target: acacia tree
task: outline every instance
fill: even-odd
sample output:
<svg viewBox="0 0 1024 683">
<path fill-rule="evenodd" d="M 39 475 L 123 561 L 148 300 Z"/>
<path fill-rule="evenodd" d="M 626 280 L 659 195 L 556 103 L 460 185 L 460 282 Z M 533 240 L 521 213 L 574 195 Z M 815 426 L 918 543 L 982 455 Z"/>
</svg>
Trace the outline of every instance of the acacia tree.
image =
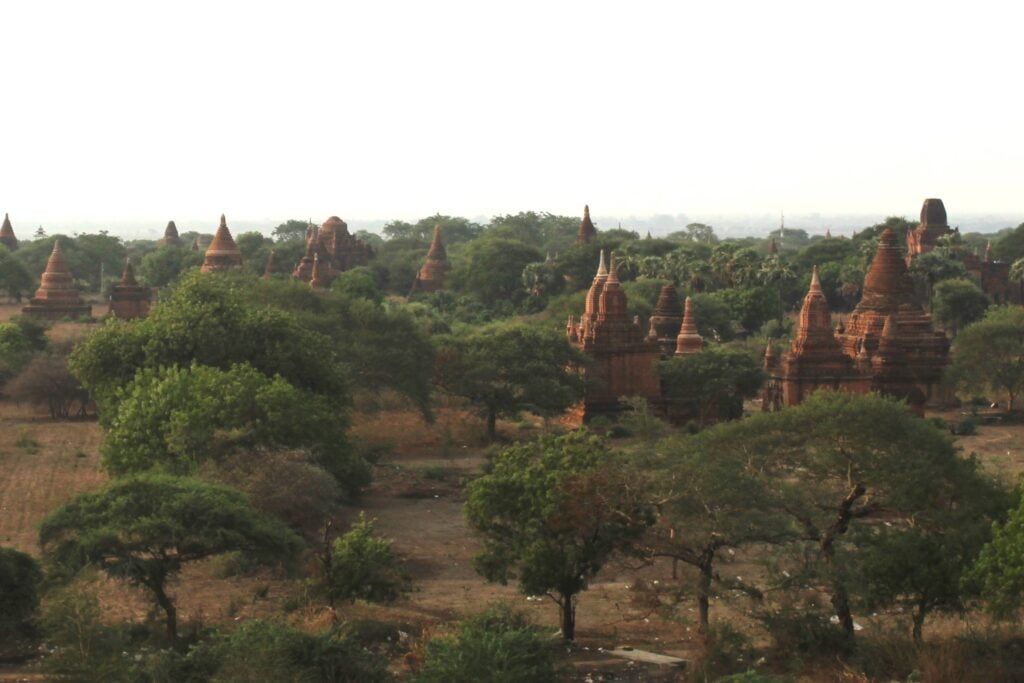
<svg viewBox="0 0 1024 683">
<path fill-rule="evenodd" d="M 1005 393 L 1008 411 L 1014 409 L 1016 399 L 1024 389 L 1024 308 L 1017 306 L 999 306 L 990 308 L 983 319 L 965 328 L 957 337 L 953 352 L 953 361 L 948 377 L 962 389 L 968 391 L 991 391 Z"/>
<path fill-rule="evenodd" d="M 778 544 L 792 539 L 794 534 L 787 518 L 773 503 L 764 482 L 745 467 L 743 452 L 738 450 L 718 450 L 706 432 L 693 438 L 671 442 L 643 467 L 651 494 L 657 501 L 657 523 L 649 529 L 645 542 L 646 551 L 653 557 L 665 557 L 688 564 L 697 570 L 698 631 L 704 634 L 708 632 L 711 599 L 715 585 L 742 591 L 755 598 L 763 597 L 760 589 L 741 580 L 724 577 L 716 569 L 721 551 L 737 549 L 755 544 Z"/>
<path fill-rule="evenodd" d="M 718 426 L 707 433 L 703 446 L 716 453 L 734 453 L 753 476 L 760 477 L 772 507 L 785 513 L 797 534 L 799 556 L 810 554 L 818 559 L 812 566 L 827 588 L 840 625 L 852 637 L 853 625 L 850 576 L 863 553 L 845 552 L 845 545 L 859 539 L 883 537 L 891 529 L 911 528 L 918 520 L 962 504 L 976 485 L 977 472 L 959 458 L 948 434 L 928 422 L 915 417 L 906 406 L 874 395 L 857 396 L 820 390 L 798 406 Z M 848 532 L 871 528 L 875 536 L 857 536 Z M 874 577 L 878 581 L 896 581 L 894 575 Z M 925 601 L 924 612 L 933 607 L 935 602 Z"/>
<path fill-rule="evenodd" d="M 523 409 L 543 415 L 559 414 L 582 398 L 584 381 L 578 369 L 588 361 L 583 354 L 569 345 L 563 334 L 514 324 L 504 324 L 480 328 L 471 333 L 449 337 L 442 342 L 438 357 L 438 385 L 450 394 L 465 398 L 480 411 L 487 421 L 487 436 L 492 441 L 496 435 L 497 417 L 517 415 Z"/>
<path fill-rule="evenodd" d="M 561 437 L 548 437 L 510 447 L 497 456 L 491 472 L 469 484 L 464 512 L 470 525 L 482 537 L 483 551 L 473 559 L 478 572 L 490 581 L 504 583 L 517 578 L 521 592 L 529 595 L 547 595 L 560 607 L 562 636 L 569 641 L 575 636 L 577 596 L 614 554 L 631 551 L 653 519 L 650 507 L 642 498 L 642 489 L 634 486 L 621 468 L 621 459 L 599 438 L 580 430 Z"/>
<path fill-rule="evenodd" d="M 168 640 L 175 642 L 177 634 L 177 610 L 174 598 L 167 593 L 168 584 L 181 570 L 185 564 L 229 552 L 240 552 L 256 561 L 271 563 L 286 561 L 297 553 L 302 545 L 301 539 L 278 520 L 260 515 L 248 503 L 242 494 L 228 487 L 193 479 L 154 474 L 144 474 L 114 481 L 98 492 L 80 495 L 50 514 L 40 526 L 40 543 L 48 559 L 65 570 L 76 571 L 89 564 L 95 565 L 112 577 L 126 580 L 147 590 L 165 615 Z"/>
</svg>

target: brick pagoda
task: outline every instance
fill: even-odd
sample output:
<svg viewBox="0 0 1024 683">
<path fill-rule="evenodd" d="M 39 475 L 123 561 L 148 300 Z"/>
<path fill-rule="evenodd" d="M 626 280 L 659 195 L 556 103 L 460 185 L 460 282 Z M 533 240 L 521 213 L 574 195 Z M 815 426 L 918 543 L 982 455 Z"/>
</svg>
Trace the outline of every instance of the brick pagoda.
<svg viewBox="0 0 1024 683">
<path fill-rule="evenodd" d="M 432 241 L 423 265 L 419 271 L 413 285 L 412 292 L 433 292 L 443 289 L 447 272 L 450 268 L 447 259 L 446 251 L 441 241 L 440 232 L 440 225 L 435 225 Z"/>
<path fill-rule="evenodd" d="M 162 239 L 158 241 L 158 246 L 168 246 L 183 247 L 184 243 L 179 234 L 174 221 L 173 220 L 168 222 Z"/>
<path fill-rule="evenodd" d="M 205 273 L 226 271 L 242 267 L 242 256 L 227 226 L 225 217 L 222 213 L 219 226 L 214 238 L 207 248 L 201 270 Z"/>
<path fill-rule="evenodd" d="M 695 317 L 693 311 L 693 305 L 691 297 L 686 297 L 682 321 L 675 341 L 674 352 L 676 356 L 686 356 L 701 352 L 704 346 L 704 340 L 698 332 Z"/>
<path fill-rule="evenodd" d="M 91 316 L 91 306 L 84 302 L 74 284 L 74 279 L 68 268 L 61 251 L 59 239 L 56 239 L 45 269 L 41 277 L 41 285 L 27 306 L 22 308 L 22 312 L 27 315 L 54 320 L 69 317 Z"/>
<path fill-rule="evenodd" d="M 592 241 L 597 236 L 597 231 L 591 219 L 590 214 L 589 205 L 585 205 L 583 216 L 578 231 L 576 242 L 578 244 L 586 244 Z"/>
<path fill-rule="evenodd" d="M 10 251 L 15 251 L 18 247 L 18 242 L 8 215 L 5 212 L 5 217 L 2 224 L 0 227 L 0 244 L 2 244 Z"/>
<path fill-rule="evenodd" d="M 666 284 L 661 288 L 651 319 L 651 326 L 653 330 L 663 357 L 670 357 L 675 352 L 682 319 L 683 309 L 674 285 Z"/>
<path fill-rule="evenodd" d="M 120 282 L 112 288 L 110 298 L 110 313 L 120 319 L 128 319 L 143 318 L 148 314 L 151 298 L 151 289 L 139 285 L 134 275 L 134 271 L 130 260 L 126 260 L 125 267 Z"/>
</svg>

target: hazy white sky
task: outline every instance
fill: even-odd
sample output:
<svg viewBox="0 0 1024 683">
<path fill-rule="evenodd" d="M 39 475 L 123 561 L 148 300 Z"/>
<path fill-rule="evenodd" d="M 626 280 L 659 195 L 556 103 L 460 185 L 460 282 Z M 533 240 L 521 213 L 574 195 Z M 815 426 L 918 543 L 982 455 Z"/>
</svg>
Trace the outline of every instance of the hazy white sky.
<svg viewBox="0 0 1024 683">
<path fill-rule="evenodd" d="M 214 2 L 5 2 L 1 10 L 0 207 L 18 223 L 185 219 L 227 214 L 230 221 L 276 217 L 415 218 L 437 212 L 471 216 L 535 209 L 576 215 L 586 201 L 601 215 L 720 212 L 872 212 L 914 215 L 924 197 L 941 196 L 951 212 L 1024 212 L 1020 13 L 1011 3 L 939 2 L 510 2 Z"/>
</svg>

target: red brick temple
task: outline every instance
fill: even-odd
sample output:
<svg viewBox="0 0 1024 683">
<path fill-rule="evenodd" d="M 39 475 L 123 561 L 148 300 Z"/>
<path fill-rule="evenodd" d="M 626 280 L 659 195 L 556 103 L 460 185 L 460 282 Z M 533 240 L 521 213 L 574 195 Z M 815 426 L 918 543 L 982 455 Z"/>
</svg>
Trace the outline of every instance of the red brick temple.
<svg viewBox="0 0 1024 683">
<path fill-rule="evenodd" d="M 637 321 L 628 317 L 627 300 L 617 275 L 617 268 L 613 257 L 610 271 L 606 267 L 602 251 L 598 271 L 586 296 L 585 310 L 578 324 L 570 317 L 567 327 L 568 339 L 590 357 L 592 362 L 587 369 L 588 385 L 582 407 L 582 419 L 586 421 L 599 414 L 617 413 L 621 409 L 620 396 L 641 396 L 655 405 L 660 405 L 661 391 L 656 365 L 662 357 L 657 339 L 647 337 Z"/>
<path fill-rule="evenodd" d="M 41 277 L 41 285 L 27 306 L 22 308 L 22 313 L 31 316 L 55 320 L 67 317 L 91 316 L 91 306 L 84 302 L 74 284 L 74 280 L 61 251 L 59 239 L 56 239 L 45 269 Z"/>
<path fill-rule="evenodd" d="M 202 273 L 217 272 L 235 269 L 242 267 L 242 256 L 227 226 L 225 217 L 222 213 L 219 226 L 214 238 L 207 248 L 201 269 Z"/>
<path fill-rule="evenodd" d="M 134 275 L 134 271 L 130 260 L 126 260 L 125 267 L 120 282 L 112 288 L 110 296 L 110 313 L 120 319 L 132 319 L 145 317 L 149 312 L 151 297 L 151 290 L 147 287 L 140 286 Z"/>
<path fill-rule="evenodd" d="M 321 282 L 329 285 L 338 274 L 367 263 L 373 254 L 371 247 L 349 233 L 347 224 L 337 216 L 331 216 L 318 228 L 310 226 L 306 235 L 306 253 L 293 270 L 293 277 L 306 282 L 311 282 L 314 258 L 318 256 L 320 260 Z"/>
<path fill-rule="evenodd" d="M 0 244 L 2 244 L 10 251 L 15 251 L 18 247 L 18 241 L 14 232 L 9 216 L 5 212 L 5 217 L 2 224 L 0 227 Z"/>
<path fill-rule="evenodd" d="M 1010 279 L 1010 263 L 993 261 L 990 244 L 983 258 L 973 254 L 964 255 L 961 260 L 969 275 L 996 304 L 1009 303 L 1024 304 L 1024 283 L 1014 282 Z M 959 233 L 959 229 L 951 229 L 948 224 L 946 211 L 942 199 L 930 198 L 925 200 L 922 206 L 919 225 L 906 235 L 906 264 L 910 265 L 915 257 L 935 249 L 940 238 Z"/>
<path fill-rule="evenodd" d="M 421 292 L 435 292 L 443 289 L 447 273 L 450 268 L 447 259 L 446 251 L 441 241 L 440 232 L 440 225 L 435 225 L 432 241 L 423 265 L 419 271 L 412 287 L 412 293 Z"/>
<path fill-rule="evenodd" d="M 184 243 L 179 234 L 174 221 L 172 219 L 166 226 L 163 238 L 158 241 L 158 246 L 170 246 L 183 247 Z"/>
<path fill-rule="evenodd" d="M 326 272 L 328 269 L 323 266 L 318 254 L 314 254 L 314 258 L 309 283 L 311 288 L 315 290 L 328 290 L 330 282 Z"/>
<path fill-rule="evenodd" d="M 777 362 L 772 354 L 766 353 L 765 365 L 770 377 L 764 396 L 763 409 L 770 410 L 797 404 L 816 389 L 824 387 L 855 393 L 874 391 L 907 401 L 919 415 L 923 415 L 925 405 L 947 405 L 951 398 L 940 382 L 948 360 L 949 342 L 944 334 L 933 329 L 931 316 L 917 304 L 913 283 L 892 229 L 886 229 L 881 235 L 877 251 L 865 280 L 862 298 L 846 322 L 833 331 L 829 308 L 815 270 L 810 289 L 803 303 L 796 335 L 788 352 Z"/>
</svg>

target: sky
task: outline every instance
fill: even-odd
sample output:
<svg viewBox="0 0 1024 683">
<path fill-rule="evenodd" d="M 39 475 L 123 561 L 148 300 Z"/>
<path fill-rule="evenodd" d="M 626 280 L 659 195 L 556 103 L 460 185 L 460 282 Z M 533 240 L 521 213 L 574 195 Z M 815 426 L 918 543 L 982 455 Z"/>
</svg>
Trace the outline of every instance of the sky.
<svg viewBox="0 0 1024 683">
<path fill-rule="evenodd" d="M 166 224 L 215 226 L 221 212 L 241 223 L 339 215 L 349 221 L 411 220 L 436 213 L 483 217 L 529 209 L 577 216 L 586 202 L 598 216 L 842 213 L 915 216 L 924 197 L 942 197 L 950 214 L 993 213 L 1024 217 L 1020 13 L 1011 3 L 979 2 L 557 2 L 216 2 L 5 2 L 0 9 L 0 208 L 18 225 Z"/>
</svg>

